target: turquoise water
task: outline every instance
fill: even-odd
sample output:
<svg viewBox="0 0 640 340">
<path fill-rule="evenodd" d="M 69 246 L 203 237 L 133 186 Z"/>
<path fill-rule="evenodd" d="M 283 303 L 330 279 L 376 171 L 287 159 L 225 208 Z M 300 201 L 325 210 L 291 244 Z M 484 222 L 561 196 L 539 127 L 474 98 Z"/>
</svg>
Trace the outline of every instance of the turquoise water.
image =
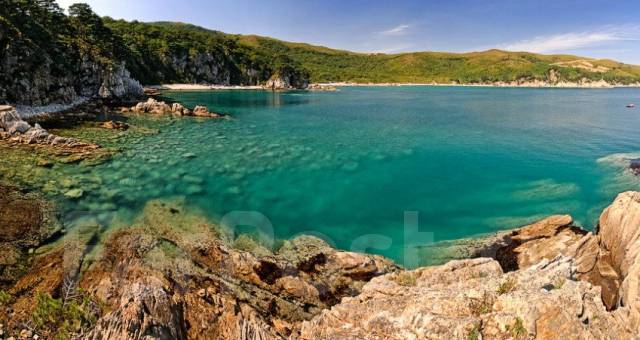
<svg viewBox="0 0 640 340">
<path fill-rule="evenodd" d="M 161 132 L 122 144 L 123 152 L 112 161 L 91 169 L 89 176 L 99 177 L 100 188 L 89 192 L 76 204 L 77 209 L 112 210 L 123 216 L 134 216 L 148 199 L 185 195 L 188 203 L 205 211 L 211 218 L 219 220 L 231 211 L 256 211 L 269 218 L 277 238 L 286 238 L 302 233 L 322 235 L 337 247 L 379 253 L 403 262 L 405 211 L 418 211 L 420 236 L 408 240 L 450 240 L 518 226 L 553 213 L 570 213 L 579 224 L 592 229 L 602 209 L 622 190 L 639 188 L 634 177 L 621 170 L 615 154 L 640 151 L 640 110 L 624 108 L 627 103 L 640 100 L 639 89 L 538 89 L 433 87 L 353 87 L 334 92 L 301 92 L 275 93 L 260 91 L 174 92 L 164 94 L 189 106 L 205 104 L 212 110 L 231 114 L 231 120 L 163 119 L 147 122 Z"/>
</svg>

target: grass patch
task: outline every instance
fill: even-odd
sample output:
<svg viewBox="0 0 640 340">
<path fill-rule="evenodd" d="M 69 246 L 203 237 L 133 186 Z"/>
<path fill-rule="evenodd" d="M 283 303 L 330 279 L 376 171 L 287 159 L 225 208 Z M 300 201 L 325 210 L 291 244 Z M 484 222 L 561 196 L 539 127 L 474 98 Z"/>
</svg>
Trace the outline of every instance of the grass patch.
<svg viewBox="0 0 640 340">
<path fill-rule="evenodd" d="M 100 315 L 103 307 L 98 303 L 91 299 L 88 295 L 80 293 L 77 297 L 70 298 L 66 300 L 52 298 L 49 294 L 41 293 L 37 295 L 35 307 L 31 319 L 39 334 L 49 335 L 49 338 L 60 339 L 71 339 L 76 334 L 85 332 L 92 328 Z"/>
<path fill-rule="evenodd" d="M 469 306 L 473 315 L 479 316 L 485 314 L 489 313 L 492 311 L 494 300 L 493 296 L 489 293 L 485 291 L 482 298 L 478 299 L 473 299 Z"/>
<path fill-rule="evenodd" d="M 567 279 L 563 277 L 557 277 L 553 282 L 552 284 L 555 290 L 556 289 L 561 289 L 565 283 L 566 283 Z"/>
<path fill-rule="evenodd" d="M 527 330 L 525 328 L 523 324 L 523 320 L 522 319 L 518 317 L 515 321 L 513 325 L 509 326 L 507 326 L 507 330 L 513 338 L 519 338 L 523 337 L 527 334 Z"/>
<path fill-rule="evenodd" d="M 416 286 L 417 282 L 416 281 L 416 277 L 410 272 L 401 272 L 397 274 L 392 278 L 393 281 L 402 286 L 406 286 L 408 287 L 412 286 Z"/>
<path fill-rule="evenodd" d="M 467 335 L 467 340 L 479 340 L 481 335 L 480 328 L 480 323 L 476 323 L 472 329 L 471 329 Z"/>
<path fill-rule="evenodd" d="M 512 277 L 510 277 L 503 281 L 498 288 L 497 292 L 500 296 L 501 295 L 511 292 L 514 290 L 517 284 L 516 279 Z"/>
<path fill-rule="evenodd" d="M 8 293 L 2 290 L 0 290 L 0 307 L 2 307 L 10 303 L 12 299 L 12 296 Z"/>
</svg>

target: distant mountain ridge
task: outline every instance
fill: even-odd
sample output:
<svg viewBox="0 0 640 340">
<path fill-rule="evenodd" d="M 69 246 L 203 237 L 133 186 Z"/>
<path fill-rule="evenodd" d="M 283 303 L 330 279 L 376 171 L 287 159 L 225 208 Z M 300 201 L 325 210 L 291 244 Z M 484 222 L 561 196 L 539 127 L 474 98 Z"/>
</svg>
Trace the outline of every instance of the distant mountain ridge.
<svg viewBox="0 0 640 340">
<path fill-rule="evenodd" d="M 525 52 L 511 52 L 494 49 L 486 51 L 463 53 L 435 52 L 416 52 L 392 54 L 368 53 L 359 53 L 300 43 L 293 43 L 265 37 L 250 35 L 239 37 L 240 42 L 253 47 L 285 53 L 293 60 L 309 69 L 312 82 L 353 82 L 438 83 L 457 83 L 464 84 L 506 82 L 514 82 L 520 80 L 536 80 L 547 81 L 551 84 L 562 82 L 596 81 L 603 80 L 612 84 L 626 85 L 640 82 L 640 66 L 627 64 L 605 59 L 597 59 L 567 55 L 547 55 Z"/>
<path fill-rule="evenodd" d="M 594 83 L 600 81 L 613 85 L 626 85 L 640 83 L 640 66 L 627 64 L 605 59 L 597 59 L 567 55 L 547 55 L 524 52 L 508 52 L 495 49 L 479 52 L 460 53 L 438 52 L 419 52 L 392 54 L 360 53 L 297 42 L 289 42 L 263 36 L 229 34 L 186 23 L 166 22 L 138 23 L 129 23 L 121 21 L 107 21 L 107 26 L 125 31 L 132 25 L 144 25 L 172 31 L 193 32 L 200 34 L 220 37 L 233 42 L 235 46 L 249 50 L 266 58 L 277 56 L 285 56 L 289 62 L 309 72 L 310 81 L 314 83 L 331 82 L 376 83 L 437 83 L 444 84 L 453 83 L 464 84 L 521 83 L 540 81 L 550 85 L 566 83 Z"/>
</svg>

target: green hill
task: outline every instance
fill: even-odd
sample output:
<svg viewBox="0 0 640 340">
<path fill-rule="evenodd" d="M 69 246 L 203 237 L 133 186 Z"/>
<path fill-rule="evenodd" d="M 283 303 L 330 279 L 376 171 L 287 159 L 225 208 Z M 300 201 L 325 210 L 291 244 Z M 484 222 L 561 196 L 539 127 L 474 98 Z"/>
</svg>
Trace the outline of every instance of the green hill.
<svg viewBox="0 0 640 340">
<path fill-rule="evenodd" d="M 252 35 L 233 35 L 184 23 L 166 22 L 146 23 L 100 18 L 86 4 L 71 5 L 68 16 L 53 0 L 4 0 L 0 10 L 0 75 L 0 102 L 40 105 L 52 102 L 69 102 L 79 97 L 124 95 L 136 89 L 136 79 L 143 84 L 178 83 L 200 83 L 234 85 L 259 85 L 270 83 L 285 87 L 305 87 L 308 82 L 402 83 L 448 83 L 471 84 L 485 83 L 568 82 L 584 83 L 603 80 L 611 84 L 640 84 L 640 67 L 607 60 L 601 60 L 565 55 L 550 55 L 494 50 L 470 53 L 421 52 L 397 54 L 374 54 L 358 53 Z"/>
<path fill-rule="evenodd" d="M 358 53 L 302 43 L 290 42 L 254 35 L 235 35 L 207 29 L 190 24 L 169 22 L 144 23 L 108 22 L 107 26 L 126 35 L 126 31 L 131 31 L 131 26 L 140 25 L 159 28 L 171 32 L 194 36 L 200 34 L 204 36 L 216 37 L 241 52 L 241 58 L 248 58 L 249 65 L 259 59 L 266 63 L 276 55 L 309 72 L 310 82 L 404 83 L 487 83 L 535 80 L 554 82 L 578 82 L 585 79 L 592 81 L 604 80 L 613 84 L 628 84 L 640 82 L 640 66 L 626 64 L 604 59 L 600 60 L 568 55 L 546 55 L 523 52 L 511 52 L 496 50 L 467 53 L 422 52 L 395 54 L 376 54 Z M 183 43 L 190 43 L 187 38 Z"/>
<path fill-rule="evenodd" d="M 629 84 L 640 81 L 640 66 L 625 64 L 609 60 L 599 60 L 568 55 L 545 55 L 522 52 L 509 52 L 498 50 L 468 53 L 423 52 L 394 54 L 366 54 L 332 49 L 300 43 L 293 43 L 257 36 L 238 36 L 241 44 L 268 51 L 285 54 L 309 70 L 312 82 L 349 81 L 353 82 L 440 83 L 466 83 L 507 82 L 525 79 L 549 80 L 550 71 L 553 69 L 558 81 L 578 81 L 584 78 L 591 80 L 605 80 L 611 83 Z"/>
</svg>

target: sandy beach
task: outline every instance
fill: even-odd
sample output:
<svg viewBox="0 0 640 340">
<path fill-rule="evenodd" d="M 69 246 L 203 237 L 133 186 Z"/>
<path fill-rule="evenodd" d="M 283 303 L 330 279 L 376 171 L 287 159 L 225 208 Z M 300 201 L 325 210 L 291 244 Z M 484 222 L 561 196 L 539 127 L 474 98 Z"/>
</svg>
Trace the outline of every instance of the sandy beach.
<svg viewBox="0 0 640 340">
<path fill-rule="evenodd" d="M 520 83 L 510 82 L 504 82 L 480 84 L 431 83 L 363 83 L 343 82 L 313 83 L 309 85 L 309 89 L 314 90 L 328 89 L 339 87 L 384 87 L 407 86 L 423 86 L 446 87 L 509 87 L 532 88 L 592 88 L 596 89 L 601 88 L 634 87 L 640 87 L 640 83 L 627 85 L 617 84 L 612 84 L 602 81 L 585 83 L 569 82 L 560 82 L 553 84 L 540 81 L 529 81 Z M 194 84 L 163 84 L 161 85 L 151 85 L 145 87 L 156 90 L 188 91 L 203 90 L 269 90 L 271 89 L 258 85 L 245 86 L 237 85 L 216 85 Z"/>
</svg>

